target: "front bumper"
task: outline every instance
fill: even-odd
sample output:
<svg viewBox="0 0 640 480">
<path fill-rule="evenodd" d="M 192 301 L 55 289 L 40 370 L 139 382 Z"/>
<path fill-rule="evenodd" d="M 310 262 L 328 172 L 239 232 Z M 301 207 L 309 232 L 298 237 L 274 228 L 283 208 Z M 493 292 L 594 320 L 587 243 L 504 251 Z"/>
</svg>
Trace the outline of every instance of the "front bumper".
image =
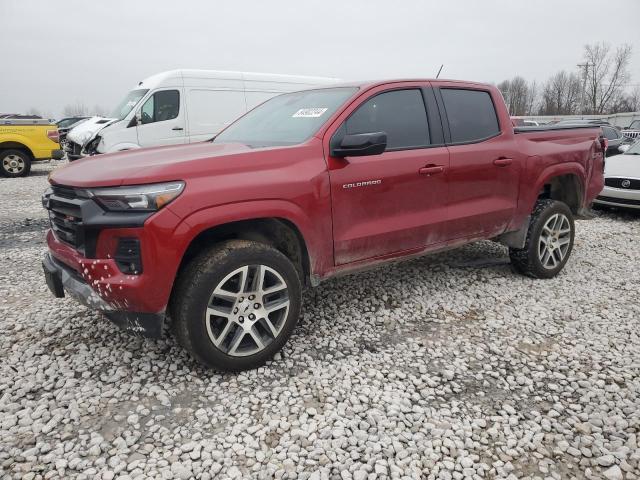
<svg viewBox="0 0 640 480">
<path fill-rule="evenodd" d="M 59 298 L 63 297 L 67 294 L 88 307 L 100 311 L 115 324 L 127 332 L 149 338 L 157 338 L 161 336 L 164 319 L 164 313 L 157 313 L 135 312 L 115 309 L 114 305 L 104 300 L 77 272 L 47 253 L 43 259 L 42 264 L 47 285 L 53 294 Z"/>
<path fill-rule="evenodd" d="M 623 189 L 605 186 L 601 193 L 596 198 L 594 201 L 595 204 L 613 206 L 623 208 L 640 209 L 640 190 Z"/>
<path fill-rule="evenodd" d="M 63 159 L 65 154 L 63 150 L 57 149 L 56 150 L 52 150 L 51 154 L 51 158 L 55 160 L 58 160 Z"/>
</svg>

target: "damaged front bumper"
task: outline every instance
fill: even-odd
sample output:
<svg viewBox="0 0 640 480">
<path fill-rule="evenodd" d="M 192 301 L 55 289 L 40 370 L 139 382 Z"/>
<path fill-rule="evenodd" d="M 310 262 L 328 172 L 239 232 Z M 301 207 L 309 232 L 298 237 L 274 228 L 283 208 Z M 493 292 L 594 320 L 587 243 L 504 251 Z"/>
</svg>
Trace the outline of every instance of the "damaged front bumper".
<svg viewBox="0 0 640 480">
<path fill-rule="evenodd" d="M 90 285 L 75 271 L 47 253 L 43 259 L 42 264 L 47 285 L 55 297 L 62 298 L 67 294 L 86 306 L 100 311 L 116 325 L 128 332 L 148 338 L 157 338 L 161 336 L 164 319 L 164 313 L 155 313 L 135 312 L 113 309 L 115 308 L 98 295 Z"/>
</svg>

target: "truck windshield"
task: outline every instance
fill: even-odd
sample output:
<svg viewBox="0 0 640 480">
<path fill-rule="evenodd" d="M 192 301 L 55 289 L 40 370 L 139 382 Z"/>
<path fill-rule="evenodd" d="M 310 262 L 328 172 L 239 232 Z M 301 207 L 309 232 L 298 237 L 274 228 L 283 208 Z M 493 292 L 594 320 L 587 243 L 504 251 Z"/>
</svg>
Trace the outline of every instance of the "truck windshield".
<svg viewBox="0 0 640 480">
<path fill-rule="evenodd" d="M 285 94 L 273 98 L 257 107 L 239 119 L 222 132 L 214 139 L 214 143 L 240 143 L 253 148 L 271 146 L 282 146 L 298 144 L 310 138 L 320 127 L 345 101 L 358 90 L 354 87 L 339 87 L 304 91 Z"/>
<path fill-rule="evenodd" d="M 109 117 L 114 118 L 121 120 L 125 118 L 129 113 L 144 96 L 148 91 L 148 89 L 136 89 L 129 92 L 126 96 L 115 109 Z"/>
</svg>

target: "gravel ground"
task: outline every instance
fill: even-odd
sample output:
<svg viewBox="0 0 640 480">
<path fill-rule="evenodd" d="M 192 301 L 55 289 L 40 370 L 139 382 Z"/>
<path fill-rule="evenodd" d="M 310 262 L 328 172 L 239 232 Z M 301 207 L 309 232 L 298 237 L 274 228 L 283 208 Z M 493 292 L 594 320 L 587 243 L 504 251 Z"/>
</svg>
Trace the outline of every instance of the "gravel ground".
<svg viewBox="0 0 640 480">
<path fill-rule="evenodd" d="M 595 220 L 578 222 L 574 253 L 563 273 L 553 281 L 528 280 L 511 272 L 504 247 L 485 241 L 442 256 L 427 257 L 328 282 L 305 295 L 303 320 L 281 355 L 262 369 L 241 374 L 218 374 L 199 367 L 183 353 L 171 336 L 159 341 L 144 340 L 122 333 L 105 319 L 68 299 L 54 299 L 46 289 L 40 267 L 47 221 L 39 200 L 52 164 L 37 165 L 29 178 L 0 180 L 0 478 L 51 478 L 287 478 L 291 479 L 460 478 L 640 478 L 640 394 L 639 215 L 601 212 Z"/>
</svg>

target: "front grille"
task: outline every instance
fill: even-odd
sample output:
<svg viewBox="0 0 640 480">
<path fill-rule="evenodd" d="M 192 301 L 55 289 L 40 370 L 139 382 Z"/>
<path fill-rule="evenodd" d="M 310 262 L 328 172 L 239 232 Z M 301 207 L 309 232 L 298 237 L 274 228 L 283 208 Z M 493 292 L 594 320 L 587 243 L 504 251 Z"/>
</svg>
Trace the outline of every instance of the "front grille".
<svg viewBox="0 0 640 480">
<path fill-rule="evenodd" d="M 605 178 L 605 185 L 610 187 L 629 190 L 640 190 L 640 179 L 636 179 L 620 178 L 608 177 L 610 178 Z"/>
<path fill-rule="evenodd" d="M 61 241 L 70 245 L 79 250 L 83 250 L 84 236 L 82 226 L 82 204 L 88 200 L 84 193 L 69 187 L 59 186 L 52 186 L 49 194 L 45 196 L 46 207 L 49 212 L 50 226 L 57 238 Z"/>
<path fill-rule="evenodd" d="M 79 240 L 78 229 L 81 222 L 79 218 L 63 214 L 54 210 L 50 210 L 50 219 L 51 227 L 58 239 L 75 247 L 79 247 Z"/>
<path fill-rule="evenodd" d="M 615 204 L 629 205 L 640 206 L 640 200 L 613 197 L 605 196 L 597 196 L 596 199 L 604 202 L 617 203 Z"/>
<path fill-rule="evenodd" d="M 640 138 L 640 131 L 623 131 L 621 132 L 625 137 L 629 138 L 634 139 Z"/>
</svg>

